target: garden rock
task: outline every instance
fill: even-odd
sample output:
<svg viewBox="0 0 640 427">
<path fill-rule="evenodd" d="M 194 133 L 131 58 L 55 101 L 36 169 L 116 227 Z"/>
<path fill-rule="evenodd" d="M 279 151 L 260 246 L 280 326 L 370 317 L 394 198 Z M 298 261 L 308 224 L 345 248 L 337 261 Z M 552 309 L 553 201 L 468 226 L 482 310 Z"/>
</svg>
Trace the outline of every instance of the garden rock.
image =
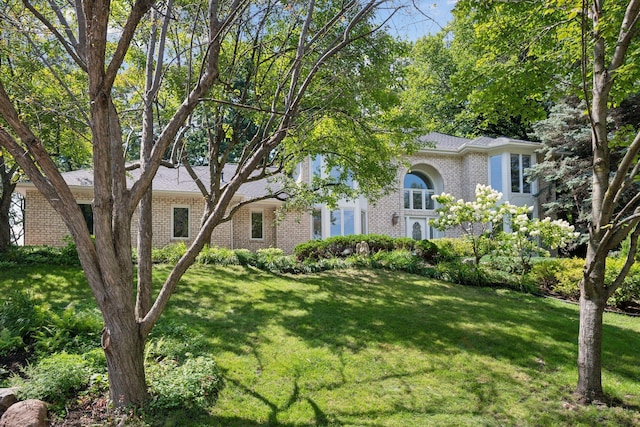
<svg viewBox="0 0 640 427">
<path fill-rule="evenodd" d="M 32 399 L 16 403 L 10 406 L 0 419 L 0 427 L 47 427 L 47 413 L 46 404 L 39 400 Z"/>
<path fill-rule="evenodd" d="M 15 394 L 17 390 L 16 388 L 0 388 L 0 416 L 11 406 L 17 402 L 17 398 L 16 398 Z"/>
</svg>

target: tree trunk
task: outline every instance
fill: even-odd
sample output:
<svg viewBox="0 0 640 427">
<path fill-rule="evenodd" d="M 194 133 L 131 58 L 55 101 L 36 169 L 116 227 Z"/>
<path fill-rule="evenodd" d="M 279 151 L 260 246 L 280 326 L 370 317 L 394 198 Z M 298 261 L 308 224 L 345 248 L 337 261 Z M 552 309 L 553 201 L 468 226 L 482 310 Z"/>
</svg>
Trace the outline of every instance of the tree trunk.
<svg viewBox="0 0 640 427">
<path fill-rule="evenodd" d="M 12 196 L 15 189 L 16 184 L 13 179 L 15 168 L 8 168 L 4 162 L 2 156 L 0 156 L 0 240 L 0 253 L 5 252 L 11 244 L 11 236 L 10 213 Z"/>
<path fill-rule="evenodd" d="M 106 357 L 109 376 L 109 388 L 111 400 L 116 407 L 133 404 L 142 406 L 147 400 L 147 390 L 144 367 L 144 340 L 137 331 L 137 324 L 115 320 L 108 322 L 105 314 L 105 328 L 103 332 L 103 344 Z"/>
<path fill-rule="evenodd" d="M 587 404 L 599 400 L 603 400 L 604 395 L 602 387 L 601 374 L 601 352 L 603 321 L 603 314 L 605 306 L 605 302 L 599 298 L 592 299 L 587 296 L 583 292 L 580 299 L 580 323 L 578 344 L 578 383 L 576 392 L 581 403 Z"/>
<path fill-rule="evenodd" d="M 144 357 L 145 337 L 140 333 L 140 329 L 134 315 L 133 302 L 131 296 L 132 286 L 124 286 L 116 290 L 112 289 L 110 302 L 102 307 L 102 312 L 105 325 L 103 330 L 101 343 L 106 356 L 109 379 L 109 388 L 111 400 L 116 407 L 121 407 L 127 405 L 143 405 L 148 399 L 144 367 Z"/>
<path fill-rule="evenodd" d="M 152 194 L 150 188 L 140 201 L 138 212 L 138 237 L 137 241 L 138 261 L 138 270 L 136 312 L 136 316 L 140 319 L 144 317 L 152 306 L 152 241 L 153 237 L 152 222 Z"/>
</svg>

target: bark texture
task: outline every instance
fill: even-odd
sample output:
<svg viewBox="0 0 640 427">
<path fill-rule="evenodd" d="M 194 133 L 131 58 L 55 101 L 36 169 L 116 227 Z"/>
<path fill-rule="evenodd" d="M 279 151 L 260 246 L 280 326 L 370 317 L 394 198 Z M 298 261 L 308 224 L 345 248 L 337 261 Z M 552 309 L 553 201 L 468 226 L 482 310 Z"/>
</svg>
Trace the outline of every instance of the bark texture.
<svg viewBox="0 0 640 427">
<path fill-rule="evenodd" d="M 606 256 L 630 235 L 633 249 L 637 246 L 639 214 L 638 196 L 626 204 L 619 202 L 627 184 L 634 180 L 638 172 L 636 157 L 640 149 L 640 133 L 631 142 L 625 156 L 617 163 L 618 167 L 613 177 L 610 173 L 611 156 L 609 146 L 607 120 L 609 113 L 610 96 L 618 70 L 624 65 L 625 56 L 632 40 L 637 36 L 640 0 L 630 0 L 620 26 L 617 43 L 608 46 L 605 35 L 601 33 L 602 23 L 614 17 L 605 16 L 604 0 L 583 1 L 583 41 L 585 48 L 583 60 L 583 77 L 587 76 L 586 34 L 591 35 L 592 51 L 591 65 L 593 73 L 590 94 L 590 117 L 592 132 L 592 150 L 593 154 L 592 177 L 592 204 L 590 233 L 584 272 L 580 287 L 580 316 L 577 395 L 580 401 L 587 404 L 604 398 L 601 375 L 602 355 L 603 313 L 608 299 L 622 283 L 633 262 L 635 250 L 627 258 L 624 268 L 612 283 L 605 283 Z M 585 81 L 585 97 L 589 100 L 589 93 Z"/>
</svg>

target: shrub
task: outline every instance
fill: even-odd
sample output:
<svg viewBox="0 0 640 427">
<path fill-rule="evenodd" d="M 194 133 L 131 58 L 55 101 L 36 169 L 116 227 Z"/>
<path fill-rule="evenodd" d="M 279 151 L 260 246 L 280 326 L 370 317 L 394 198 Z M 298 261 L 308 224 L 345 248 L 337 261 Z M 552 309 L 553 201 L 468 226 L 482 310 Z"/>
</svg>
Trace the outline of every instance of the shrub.
<svg viewBox="0 0 640 427">
<path fill-rule="evenodd" d="M 640 266 L 636 263 L 631 268 L 622 284 L 614 293 L 608 303 L 620 308 L 624 308 L 629 305 L 634 305 L 640 302 Z M 607 267 L 605 279 L 605 283 L 612 283 L 621 270 L 625 262 L 624 258 L 607 258 Z"/>
<path fill-rule="evenodd" d="M 487 281 L 487 279 L 481 267 L 469 262 L 463 262 L 459 261 L 455 261 L 441 262 L 436 265 L 437 274 L 439 279 L 463 285 L 474 286 L 489 286 L 491 283 Z"/>
<path fill-rule="evenodd" d="M 21 336 L 17 335 L 6 328 L 2 328 L 0 331 L 0 356 L 12 353 L 24 345 L 24 342 Z"/>
<path fill-rule="evenodd" d="M 435 258 L 437 262 L 443 262 L 459 260 L 459 259 L 473 257 L 473 249 L 471 244 L 467 239 L 459 238 L 441 238 L 433 241 L 436 247 L 436 253 Z"/>
<path fill-rule="evenodd" d="M 294 256 L 289 256 L 285 255 L 282 249 L 276 248 L 268 248 L 266 249 L 258 249 L 256 256 L 256 264 L 258 268 L 268 271 L 286 273 L 301 273 L 300 266 Z"/>
<path fill-rule="evenodd" d="M 149 382 L 149 390 L 152 397 L 150 408 L 157 411 L 200 408 L 204 410 L 214 404 L 223 385 L 221 373 L 216 362 L 207 357 L 197 357 L 186 360 L 181 366 L 174 361 L 166 360 L 159 363 L 152 363 L 147 366 L 147 374 Z"/>
<path fill-rule="evenodd" d="M 527 275 L 528 280 L 532 283 L 537 286 L 538 289 L 546 293 L 551 293 L 556 288 L 559 281 L 557 275 L 562 269 L 562 267 L 560 259 L 554 258 L 545 258 L 533 263 L 532 269 Z"/>
<path fill-rule="evenodd" d="M 239 264 L 245 266 L 250 265 L 255 266 L 257 263 L 257 258 L 254 253 L 247 249 L 236 249 L 234 251 Z"/>
<path fill-rule="evenodd" d="M 373 254 L 383 251 L 387 252 L 396 249 L 404 249 L 410 251 L 414 251 L 420 256 L 427 261 L 433 260 L 438 249 L 433 243 L 426 240 L 418 241 L 408 238 L 394 238 L 384 235 L 370 234 L 372 235 L 360 235 L 338 236 L 331 237 L 323 240 L 312 240 L 308 242 L 297 245 L 294 249 L 295 256 L 300 261 L 315 261 L 334 257 L 345 258 L 356 254 L 356 248 L 359 243 L 364 241 L 368 244 L 371 254 Z"/>
<path fill-rule="evenodd" d="M 34 335 L 36 352 L 40 354 L 47 354 L 65 351 L 72 353 L 84 353 L 99 346 L 100 340 L 100 334 L 103 324 L 102 317 L 97 309 L 76 310 L 71 304 L 60 314 L 51 310 L 47 310 L 47 319 L 45 323 Z"/>
<path fill-rule="evenodd" d="M 37 305 L 32 295 L 22 290 L 12 290 L 5 297 L 3 302 L 0 306 L 0 330 L 7 329 L 12 336 L 17 336 L 26 339 L 43 324 L 44 317 L 40 309 Z"/>
<path fill-rule="evenodd" d="M 100 346 L 82 354 L 82 357 L 85 361 L 87 366 L 94 372 L 98 372 L 102 371 L 106 372 L 106 357 L 104 351 Z"/>
<path fill-rule="evenodd" d="M 162 263 L 175 264 L 186 252 L 186 246 L 184 242 L 180 242 L 167 245 L 161 248 L 152 248 L 152 261 L 155 263 Z"/>
<path fill-rule="evenodd" d="M 30 265 L 45 264 L 68 265 L 76 266 L 80 264 L 75 244 L 67 239 L 64 240 L 68 243 L 65 247 L 37 246 L 12 246 L 5 252 L 0 255 L 0 266 L 5 268 L 17 265 Z"/>
<path fill-rule="evenodd" d="M 580 297 L 579 282 L 582 277 L 584 264 L 584 260 L 577 258 L 548 258 L 533 263 L 532 269 L 527 276 L 529 282 L 538 287 L 541 291 L 557 295 L 569 299 L 576 300 Z"/>
<path fill-rule="evenodd" d="M 560 265 L 560 269 L 555 275 L 558 282 L 552 290 L 555 293 L 567 298 L 575 300 L 579 299 L 580 294 L 579 283 L 582 278 L 585 261 L 579 258 L 564 258 L 556 260 Z"/>
<path fill-rule="evenodd" d="M 29 365 L 22 369 L 25 379 L 17 375 L 12 376 L 9 380 L 10 385 L 19 388 L 18 395 L 19 399 L 39 399 L 63 408 L 66 399 L 73 397 L 77 391 L 88 385 L 91 374 L 87 361 L 82 356 L 63 353 L 57 353 L 42 359 L 36 365 Z"/>
<path fill-rule="evenodd" d="M 352 268 L 360 262 L 361 257 L 353 256 L 348 258 L 333 258 L 321 259 L 317 261 L 305 261 L 298 264 L 302 272 L 312 273 L 331 270 Z"/>
<path fill-rule="evenodd" d="M 419 258 L 410 251 L 406 249 L 400 249 L 392 251 L 380 251 L 373 255 L 371 265 L 374 267 L 380 267 L 395 271 L 405 271 L 411 273 L 417 273 L 421 271 L 423 265 L 421 259 Z"/>
<path fill-rule="evenodd" d="M 213 264 L 225 266 L 230 265 L 235 265 L 240 264 L 235 252 L 231 249 L 216 247 L 210 248 L 212 247 L 205 246 L 202 250 L 197 257 L 196 262 L 202 264 Z"/>
<path fill-rule="evenodd" d="M 414 245 L 414 249 L 417 255 L 421 257 L 424 261 L 431 262 L 435 261 L 438 252 L 438 248 L 436 244 L 429 240 L 421 240 L 419 241 L 415 241 Z"/>
<path fill-rule="evenodd" d="M 402 249 L 411 251 L 414 247 L 415 240 L 411 238 L 407 237 L 399 237 L 401 238 L 397 238 L 393 239 L 393 249 Z"/>
</svg>

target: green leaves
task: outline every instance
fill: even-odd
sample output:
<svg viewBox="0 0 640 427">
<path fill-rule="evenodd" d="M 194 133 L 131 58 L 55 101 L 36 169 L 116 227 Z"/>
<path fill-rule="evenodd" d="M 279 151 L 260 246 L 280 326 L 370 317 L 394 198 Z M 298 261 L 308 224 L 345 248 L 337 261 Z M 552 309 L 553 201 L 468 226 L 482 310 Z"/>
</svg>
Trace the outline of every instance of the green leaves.
<svg viewBox="0 0 640 427">
<path fill-rule="evenodd" d="M 440 230 L 459 229 L 472 244 L 477 263 L 484 255 L 491 253 L 520 259 L 525 272 L 530 266 L 530 258 L 535 254 L 548 254 L 545 248 L 553 249 L 566 246 L 579 236 L 568 222 L 561 220 L 530 218 L 529 216 L 533 208 L 526 206 L 516 206 L 502 200 L 502 194 L 485 185 L 478 184 L 476 188 L 476 201 L 457 200 L 449 194 L 436 195 L 432 197 L 440 205 L 437 209 L 438 217 L 430 221 L 430 225 Z"/>
</svg>

